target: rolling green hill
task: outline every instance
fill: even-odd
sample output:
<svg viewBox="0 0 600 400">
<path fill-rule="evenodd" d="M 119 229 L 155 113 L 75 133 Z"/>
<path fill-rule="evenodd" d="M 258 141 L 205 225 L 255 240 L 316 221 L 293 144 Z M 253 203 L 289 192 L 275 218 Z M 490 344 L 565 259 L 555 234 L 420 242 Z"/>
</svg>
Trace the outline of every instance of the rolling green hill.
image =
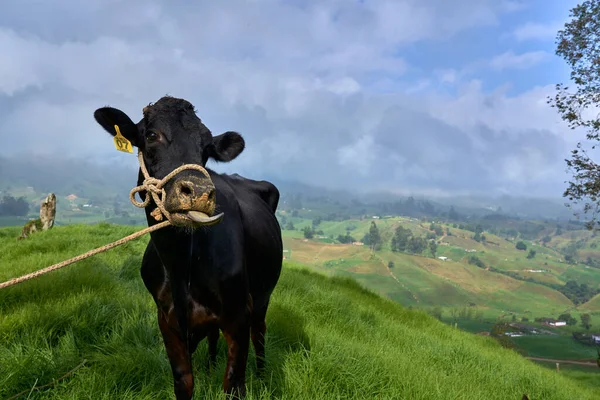
<svg viewBox="0 0 600 400">
<path fill-rule="evenodd" d="M 434 306 L 459 307 L 470 305 L 484 312 L 486 316 L 497 316 L 513 313 L 520 317 L 556 317 L 563 312 L 600 311 L 598 303 L 576 305 L 558 289 L 571 280 L 586 284 L 594 289 L 600 288 L 600 269 L 580 264 L 568 264 L 557 249 L 540 245 L 537 241 L 526 241 L 527 251 L 516 250 L 516 240 L 510 240 L 485 232 L 486 242 L 478 242 L 473 239 L 473 232 L 443 225 L 444 235 L 436 237 L 437 247 L 435 259 L 429 249 L 418 255 L 390 251 L 390 240 L 397 225 L 412 230 L 413 235 L 422 236 L 428 233 L 430 224 L 411 218 L 395 217 L 375 220 L 384 242 L 382 249 L 373 253 L 365 246 L 326 243 L 323 239 L 303 240 L 302 228 L 311 224 L 310 220 L 288 217 L 297 230 L 283 230 L 284 240 L 290 259 L 336 275 L 351 276 L 368 287 L 405 305 L 424 307 Z M 368 232 L 372 219 L 358 219 L 339 222 L 324 221 L 316 229 L 323 231 L 322 237 L 336 237 L 347 232 L 358 241 Z M 527 258 L 530 248 L 537 252 L 533 258 Z M 469 260 L 474 257 L 481 261 L 481 267 Z M 386 267 L 391 260 L 394 264 L 393 268 Z M 449 258 L 443 262 L 438 257 Z"/>
<path fill-rule="evenodd" d="M 252 354 L 249 361 L 249 398 L 323 399 L 338 398 L 373 399 L 520 399 L 525 392 L 532 399 L 597 398 L 598 394 L 591 386 L 582 385 L 588 374 L 578 382 L 539 366 L 502 347 L 490 338 L 473 335 L 447 326 L 421 311 L 409 310 L 360 287 L 354 281 L 338 277 L 329 278 L 286 263 L 267 318 L 267 379 L 255 379 Z M 0 291 L 0 391 L 0 398 L 7 398 L 19 392 L 31 390 L 35 399 L 82 398 L 107 399 L 140 399 L 173 398 L 170 370 L 155 319 L 155 307 L 139 276 L 139 268 L 146 237 L 61 270 Z M 25 241 L 15 241 L 19 228 L 0 228 L 0 280 L 4 280 L 73 256 L 131 233 L 135 228 L 102 224 L 94 226 L 72 225 L 37 234 Z M 221 380 L 225 365 L 225 348 L 222 338 L 219 343 L 220 357 L 216 373 L 207 378 L 203 372 L 206 344 L 201 345 L 194 358 L 197 398 L 221 398 Z M 65 380 L 38 392 L 33 388 L 54 381 L 86 359 L 86 364 Z M 348 268 L 360 267 L 361 263 L 356 263 Z"/>
</svg>

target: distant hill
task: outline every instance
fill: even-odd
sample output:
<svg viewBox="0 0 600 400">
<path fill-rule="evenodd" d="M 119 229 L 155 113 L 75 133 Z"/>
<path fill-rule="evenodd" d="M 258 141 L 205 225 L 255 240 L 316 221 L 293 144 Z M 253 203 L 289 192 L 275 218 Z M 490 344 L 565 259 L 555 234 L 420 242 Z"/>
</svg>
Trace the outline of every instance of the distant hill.
<svg viewBox="0 0 600 400">
<path fill-rule="evenodd" d="M 109 202 L 115 199 L 126 202 L 129 191 L 136 183 L 137 159 L 132 155 L 126 158 L 115 156 L 110 159 L 96 160 L 53 158 L 47 155 L 22 154 L 14 157 L 0 157 L 0 192 L 9 192 L 30 187 L 39 195 L 55 192 L 59 197 L 74 194 L 80 197 L 94 199 L 98 202 Z M 560 193 L 553 199 L 501 196 L 497 197 L 485 197 L 480 195 L 443 197 L 423 196 L 417 193 L 413 197 L 417 204 L 423 205 L 415 215 L 438 215 L 443 212 L 448 212 L 452 205 L 461 214 L 479 217 L 492 213 L 499 213 L 525 219 L 559 219 L 564 221 L 573 217 L 573 211 L 565 207 Z M 399 201 L 407 201 L 410 197 L 393 194 L 393 190 L 386 192 L 366 192 L 352 188 L 345 190 L 335 190 L 295 181 L 289 181 L 266 176 L 261 179 L 270 180 L 279 187 L 284 202 L 296 197 L 308 204 L 334 203 L 359 205 L 368 212 L 382 213 Z"/>
</svg>

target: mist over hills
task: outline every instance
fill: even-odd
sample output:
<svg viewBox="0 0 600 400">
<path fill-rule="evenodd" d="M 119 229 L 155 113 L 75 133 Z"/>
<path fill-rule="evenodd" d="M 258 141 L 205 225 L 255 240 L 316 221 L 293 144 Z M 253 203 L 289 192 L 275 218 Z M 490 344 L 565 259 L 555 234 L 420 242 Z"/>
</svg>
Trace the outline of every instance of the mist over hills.
<svg viewBox="0 0 600 400">
<path fill-rule="evenodd" d="M 19 156 L 0 156 L 0 191 L 4 194 L 20 194 L 17 189 L 30 187 L 38 194 L 53 192 L 60 196 L 72 194 L 101 203 L 115 200 L 126 201 L 130 190 L 136 183 L 138 165 L 135 157 L 124 159 L 120 157 L 98 160 L 69 157 L 53 157 L 49 155 L 20 154 Z M 434 209 L 447 212 L 451 205 L 460 213 L 477 216 L 499 213 L 517 218 L 563 220 L 574 219 L 574 209 L 567 208 L 560 192 L 555 198 L 531 197 L 502 195 L 496 196 L 486 196 L 478 193 L 468 194 L 463 193 L 425 194 L 416 191 L 399 193 L 399 188 L 367 192 L 361 192 L 352 187 L 342 191 L 295 180 L 286 180 L 273 176 L 246 176 L 253 179 L 266 179 L 276 184 L 280 191 L 283 204 L 290 199 L 296 197 L 304 200 L 375 205 L 394 202 L 412 197 L 417 201 L 427 201 Z M 220 166 L 209 165 L 219 172 Z"/>
</svg>

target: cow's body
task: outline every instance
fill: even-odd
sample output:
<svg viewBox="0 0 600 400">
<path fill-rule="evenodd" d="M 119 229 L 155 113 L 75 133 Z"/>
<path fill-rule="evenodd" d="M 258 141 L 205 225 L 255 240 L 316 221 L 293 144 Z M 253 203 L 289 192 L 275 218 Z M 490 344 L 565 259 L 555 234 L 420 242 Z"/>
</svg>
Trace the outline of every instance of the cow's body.
<svg viewBox="0 0 600 400">
<path fill-rule="evenodd" d="M 214 362 L 218 329 L 222 330 L 227 341 L 236 341 L 237 352 L 233 360 L 229 360 L 227 373 L 232 374 L 231 385 L 243 384 L 250 330 L 261 369 L 264 352 L 265 317 L 270 296 L 279 278 L 283 253 L 280 227 L 274 213 L 279 199 L 279 193 L 275 186 L 265 181 L 256 181 L 209 172 L 216 188 L 219 211 L 225 214 L 222 223 L 192 232 L 170 227 L 152 233 L 151 240 L 144 255 L 141 272 L 145 285 L 157 303 L 159 323 L 172 365 L 176 387 L 180 381 L 187 392 L 192 387 L 191 356 L 199 341 L 208 336 L 210 358 Z M 150 225 L 157 223 L 149 213 L 152 207 L 147 207 L 147 218 Z M 189 336 L 189 344 L 184 342 Z"/>
<path fill-rule="evenodd" d="M 227 342 L 228 358 L 224 381 L 224 391 L 245 395 L 245 371 L 251 335 L 257 358 L 257 368 L 260 373 L 264 365 L 264 337 L 266 329 L 265 318 L 271 294 L 279 279 L 283 255 L 281 232 L 275 213 L 279 199 L 278 189 L 269 182 L 249 180 L 238 175 L 221 175 L 207 169 L 210 179 L 196 172 L 179 173 L 166 187 L 165 207 L 170 212 L 174 225 L 153 232 L 143 257 L 141 272 L 144 283 L 156 302 L 159 325 L 172 369 L 177 400 L 192 398 L 193 391 L 192 355 L 201 339 L 208 337 L 211 365 L 216 359 L 216 345 L 221 329 Z M 209 157 L 226 162 L 236 157 L 245 147 L 240 134 L 230 132 L 214 137 L 195 115 L 193 108 L 186 100 L 165 97 L 153 106 L 144 109 L 144 119 L 136 125 L 120 110 L 107 107 L 96 111 L 96 120 L 109 132 L 115 136 L 115 125 L 120 126 L 124 136 L 143 151 L 145 162 L 151 175 L 159 179 L 181 164 L 190 163 L 204 165 Z M 223 213 L 221 221 L 211 226 L 202 226 L 203 219 L 187 217 L 193 213 L 200 215 Z M 149 226 L 158 223 L 151 213 L 157 207 L 152 200 L 145 209 Z M 140 171 L 138 185 L 144 180 Z"/>
</svg>

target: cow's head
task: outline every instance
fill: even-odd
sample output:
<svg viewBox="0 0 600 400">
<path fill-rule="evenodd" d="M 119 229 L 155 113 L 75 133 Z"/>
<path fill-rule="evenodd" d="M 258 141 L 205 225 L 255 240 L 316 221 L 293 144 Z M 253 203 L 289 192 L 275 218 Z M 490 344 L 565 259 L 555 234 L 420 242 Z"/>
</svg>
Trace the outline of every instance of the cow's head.
<svg viewBox="0 0 600 400">
<path fill-rule="evenodd" d="M 215 137 L 196 115 L 193 105 L 186 100 L 170 97 L 165 97 L 143 109 L 143 119 L 136 124 L 123 112 L 110 106 L 97 109 L 94 114 L 96 121 L 113 136 L 117 134 L 114 126 L 117 125 L 122 135 L 142 151 L 149 175 L 160 180 L 175 169 L 185 164 L 196 164 L 204 166 L 209 158 L 222 162 L 232 161 L 243 151 L 245 144 L 243 138 L 238 133 L 229 131 Z M 213 182 L 199 171 L 193 170 L 183 170 L 172 178 L 164 187 L 166 193 L 165 208 L 172 216 L 172 222 L 178 226 L 194 227 L 215 223 L 214 215 L 216 204 L 215 188 Z"/>
</svg>

